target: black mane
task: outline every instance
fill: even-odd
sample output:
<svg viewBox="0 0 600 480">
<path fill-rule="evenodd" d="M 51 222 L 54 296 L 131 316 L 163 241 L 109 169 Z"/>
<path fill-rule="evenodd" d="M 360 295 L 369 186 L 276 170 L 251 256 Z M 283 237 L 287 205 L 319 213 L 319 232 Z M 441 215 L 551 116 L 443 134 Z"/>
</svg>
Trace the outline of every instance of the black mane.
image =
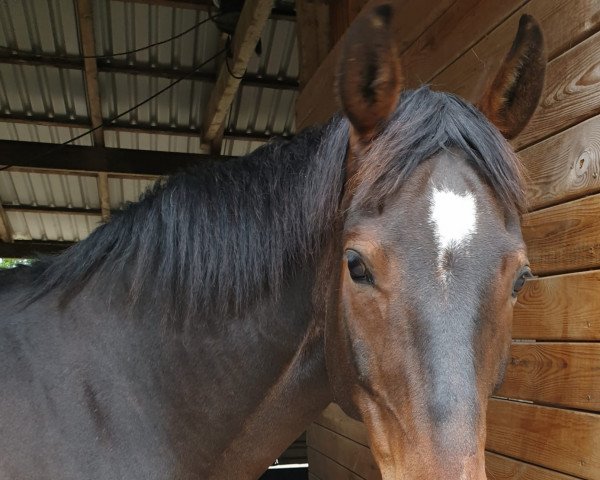
<svg viewBox="0 0 600 480">
<path fill-rule="evenodd" d="M 137 203 L 132 205 L 96 230 L 86 239 L 56 257 L 42 259 L 29 269 L 36 276 L 34 296 L 24 300 L 31 301 L 55 289 L 61 292 L 62 301 L 68 301 L 90 281 L 109 286 L 122 278 L 132 305 L 141 304 L 169 317 L 190 319 L 207 310 L 221 310 L 238 312 L 265 292 L 276 295 L 288 275 L 293 275 L 294 267 L 318 251 L 335 218 L 344 182 L 344 164 L 350 129 L 345 119 L 335 116 L 326 126 L 305 130 L 290 141 L 275 141 L 242 158 L 199 166 L 191 171 L 177 174 L 158 184 Z M 377 202 L 394 192 L 419 164 L 444 149 L 456 147 L 464 151 L 474 167 L 490 185 L 506 208 L 514 210 L 523 208 L 524 197 L 519 163 L 509 144 L 476 108 L 455 96 L 423 88 L 403 93 L 398 108 L 374 143 L 355 178 L 361 178 L 354 191 L 360 202 Z"/>
<path fill-rule="evenodd" d="M 90 236 L 58 256 L 42 259 L 31 269 L 37 274 L 35 299 L 56 288 L 62 293 L 62 302 L 70 300 L 89 280 L 110 286 L 117 279 L 126 279 L 132 305 L 153 302 L 152 309 L 160 308 L 163 315 L 180 319 L 190 318 L 207 309 L 237 312 L 266 291 L 276 294 L 294 262 L 306 260 L 319 249 L 324 232 L 330 228 L 337 211 L 343 183 L 343 166 L 348 138 L 348 127 L 345 120 L 335 116 L 325 127 L 307 129 L 289 141 L 276 140 L 243 157 L 227 161 L 215 161 L 172 176 L 146 193 L 139 202 L 116 214 L 110 222 L 97 228 Z"/>
<path fill-rule="evenodd" d="M 448 93 L 431 91 L 426 85 L 416 90 L 404 92 L 401 96 L 398 107 L 375 142 L 357 174 L 356 192 L 358 204 L 370 203 L 376 205 L 395 192 L 421 162 L 434 156 L 443 150 L 455 148 L 464 151 L 473 167 L 491 187 L 504 207 L 509 211 L 523 211 L 525 207 L 524 181 L 520 163 L 511 146 L 502 135 L 479 110 L 459 97 Z"/>
</svg>

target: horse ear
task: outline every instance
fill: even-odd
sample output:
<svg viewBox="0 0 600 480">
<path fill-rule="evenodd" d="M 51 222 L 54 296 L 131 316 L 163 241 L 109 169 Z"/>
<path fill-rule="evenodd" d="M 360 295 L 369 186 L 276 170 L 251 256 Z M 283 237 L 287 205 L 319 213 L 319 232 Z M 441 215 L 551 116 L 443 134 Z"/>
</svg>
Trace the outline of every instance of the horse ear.
<svg viewBox="0 0 600 480">
<path fill-rule="evenodd" d="M 500 131 L 508 140 L 516 137 L 524 128 L 532 116 L 538 104 L 543 88 L 547 60 L 542 31 L 536 20 L 529 15 L 522 15 L 520 19 L 519 28 L 511 49 L 506 57 L 495 78 L 479 101 L 477 106 Z"/>
<path fill-rule="evenodd" d="M 343 110 L 349 119 L 358 138 L 363 142 L 368 142 L 378 133 L 382 124 L 395 110 L 403 84 L 399 58 L 391 31 L 392 7 L 387 4 L 376 7 L 365 15 L 358 18 L 349 28 L 344 41 L 342 54 L 338 68 L 338 89 Z"/>
</svg>

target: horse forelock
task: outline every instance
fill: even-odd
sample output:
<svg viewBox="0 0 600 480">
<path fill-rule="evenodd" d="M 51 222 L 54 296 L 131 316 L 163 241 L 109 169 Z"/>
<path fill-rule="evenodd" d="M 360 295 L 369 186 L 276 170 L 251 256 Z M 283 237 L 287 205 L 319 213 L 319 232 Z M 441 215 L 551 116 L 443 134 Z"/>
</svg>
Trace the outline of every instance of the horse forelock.
<svg viewBox="0 0 600 480">
<path fill-rule="evenodd" d="M 105 287 L 123 288 L 131 305 L 157 311 L 163 316 L 185 321 L 212 312 L 237 314 L 264 295 L 276 296 L 287 278 L 318 253 L 337 214 L 344 176 L 343 167 L 348 141 L 348 127 L 345 120 L 336 116 L 325 126 L 305 130 L 289 141 L 276 140 L 239 159 L 202 165 L 159 182 L 136 203 L 116 214 L 110 222 L 97 228 L 89 237 L 56 257 L 42 258 L 30 271 L 36 275 L 35 293 L 29 293 L 26 302 L 32 301 L 52 291 L 58 291 L 62 302 L 69 302 L 89 282 Z"/>
<path fill-rule="evenodd" d="M 496 128 L 474 106 L 452 94 L 431 91 L 426 85 L 416 90 L 404 92 L 394 113 L 366 153 L 352 181 L 355 206 L 378 206 L 396 192 L 418 165 L 444 150 L 457 149 L 463 151 L 469 163 L 489 185 L 503 207 L 510 212 L 521 212 L 525 210 L 524 177 L 520 162 L 510 145 Z"/>
</svg>

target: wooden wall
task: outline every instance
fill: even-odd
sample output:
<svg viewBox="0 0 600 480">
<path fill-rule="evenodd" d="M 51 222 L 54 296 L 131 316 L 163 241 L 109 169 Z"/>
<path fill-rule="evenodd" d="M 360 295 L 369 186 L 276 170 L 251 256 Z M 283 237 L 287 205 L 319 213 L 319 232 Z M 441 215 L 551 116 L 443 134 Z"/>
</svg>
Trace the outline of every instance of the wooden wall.
<svg viewBox="0 0 600 480">
<path fill-rule="evenodd" d="M 528 195 L 531 209 L 521 220 L 534 273 L 540 277 L 528 283 L 516 306 L 513 332 L 512 359 L 498 397 L 491 400 L 488 412 L 487 466 L 490 478 L 532 480 L 600 479 L 600 0 L 406 0 L 398 2 L 395 29 L 410 87 L 429 82 L 433 88 L 454 92 L 475 101 L 484 86 L 485 74 L 493 73 L 510 46 L 522 13 L 534 14 L 544 29 L 549 55 L 546 85 L 539 108 L 526 130 L 513 142 L 529 173 Z M 310 472 L 312 480 L 379 479 L 362 424 L 347 419 L 336 406 L 330 406 L 308 432 Z M 301 93 L 297 107 L 297 125 L 302 126 L 325 120 L 337 109 L 332 92 L 334 67 L 340 49 L 337 44 Z"/>
</svg>

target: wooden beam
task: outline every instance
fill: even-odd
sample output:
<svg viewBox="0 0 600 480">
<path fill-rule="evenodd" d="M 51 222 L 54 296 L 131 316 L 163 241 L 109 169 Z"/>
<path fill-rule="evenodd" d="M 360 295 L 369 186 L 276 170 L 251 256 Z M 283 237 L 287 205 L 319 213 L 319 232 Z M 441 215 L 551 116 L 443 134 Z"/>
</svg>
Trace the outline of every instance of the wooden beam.
<svg viewBox="0 0 600 480">
<path fill-rule="evenodd" d="M 43 205 L 15 205 L 8 203 L 4 203 L 0 206 L 7 212 L 27 213 L 44 214 L 75 215 L 90 215 L 101 216 L 101 210 L 94 208 L 68 207 L 54 207 Z"/>
<path fill-rule="evenodd" d="M 296 30 L 298 42 L 299 70 L 299 81 L 301 89 L 303 89 L 326 57 L 334 43 L 331 42 L 330 27 L 330 23 L 335 19 L 330 18 L 331 14 L 340 13 L 335 11 L 333 3 L 330 8 L 329 2 L 325 0 L 297 0 L 296 5 L 298 16 Z"/>
<path fill-rule="evenodd" d="M 23 142 L 0 140 L 0 158 L 8 167 L 20 167 L 28 169 L 53 170 L 73 172 L 85 172 L 150 176 L 159 176 L 166 175 L 208 160 L 226 160 L 232 157 L 192 154 L 99 147 L 79 146 L 59 146 L 47 143 Z"/>
<path fill-rule="evenodd" d="M 7 243 L 13 243 L 12 231 L 7 217 L 5 211 L 0 204 L 0 241 Z"/>
<path fill-rule="evenodd" d="M 101 127 L 103 120 L 100 100 L 98 80 L 98 72 L 95 58 L 84 58 L 84 80 L 86 92 L 86 97 L 89 115 L 91 122 L 92 128 Z M 89 0 L 76 0 L 75 4 L 82 55 L 87 57 L 96 55 L 92 11 L 92 7 Z M 104 140 L 102 127 L 92 133 L 95 146 L 104 146 Z"/>
<path fill-rule="evenodd" d="M 203 117 L 204 125 L 202 138 L 204 144 L 210 145 L 217 136 L 237 92 L 240 83 L 240 79 L 244 74 L 267 20 L 272 6 L 272 0 L 247 0 L 244 4 L 231 44 L 232 58 L 227 58 L 227 63 L 224 62 L 220 69 L 215 86 L 212 91 Z"/>
<path fill-rule="evenodd" d="M 197 137 L 201 134 L 198 130 L 182 127 L 154 126 L 140 123 L 133 125 L 122 123 L 108 124 L 104 129 L 105 132 L 110 131 L 120 132 L 141 133 L 160 135 L 192 137 Z M 0 122 L 35 125 L 55 127 L 89 129 L 90 125 L 86 123 L 86 119 L 52 118 L 37 116 L 31 116 L 20 114 L 4 114 L 0 113 Z M 225 138 L 232 140 L 237 140 L 257 142 L 265 142 L 277 135 L 269 135 L 259 132 L 250 132 L 230 130 L 225 130 L 223 134 Z M 285 138 L 291 138 L 291 136 L 282 136 Z"/>
<path fill-rule="evenodd" d="M 120 0 L 118 1 L 126 2 L 139 3 L 176 8 L 188 9 L 204 11 L 215 11 L 214 3 L 210 0 Z M 269 19 L 276 20 L 295 21 L 296 17 L 295 12 L 285 9 L 272 8 Z"/>
<path fill-rule="evenodd" d="M 332 46 L 336 44 L 359 13 L 366 4 L 367 4 L 368 0 L 337 0 L 339 1 L 329 3 L 330 37 L 330 45 Z"/>
<path fill-rule="evenodd" d="M 216 83 L 216 73 L 196 71 L 192 68 L 186 67 L 175 69 L 164 67 L 138 64 L 130 65 L 101 59 L 97 59 L 97 71 L 103 73 L 113 73 L 145 76 L 169 79 L 178 79 L 185 76 L 191 80 L 209 83 Z M 80 58 L 75 56 L 59 57 L 43 57 L 33 54 L 27 55 L 21 54 L 15 55 L 0 51 L 0 64 L 27 65 L 50 67 L 73 70 L 83 70 L 83 63 Z M 281 90 L 298 90 L 299 85 L 297 80 L 289 78 L 281 78 L 273 76 L 252 74 L 248 74 L 240 81 L 243 86 Z"/>
<path fill-rule="evenodd" d="M 95 40 L 93 22 L 93 12 L 90 0 L 76 0 L 76 15 L 78 23 L 81 49 L 84 57 L 84 79 L 86 90 L 86 97 L 91 124 L 94 131 L 92 131 L 93 142 L 95 146 L 104 146 L 104 132 L 102 126 L 103 122 L 99 88 L 97 64 L 95 58 L 86 58 L 96 56 Z M 109 196 L 108 177 L 106 173 L 100 173 L 97 177 L 97 181 L 100 203 L 102 214 L 102 220 L 106 222 L 110 219 L 110 203 Z"/>
<path fill-rule="evenodd" d="M 37 255 L 54 254 L 60 253 L 73 244 L 73 242 L 37 241 L 23 241 L 19 240 L 12 243 L 4 243 L 0 242 L 0 258 L 35 258 Z"/>
</svg>

